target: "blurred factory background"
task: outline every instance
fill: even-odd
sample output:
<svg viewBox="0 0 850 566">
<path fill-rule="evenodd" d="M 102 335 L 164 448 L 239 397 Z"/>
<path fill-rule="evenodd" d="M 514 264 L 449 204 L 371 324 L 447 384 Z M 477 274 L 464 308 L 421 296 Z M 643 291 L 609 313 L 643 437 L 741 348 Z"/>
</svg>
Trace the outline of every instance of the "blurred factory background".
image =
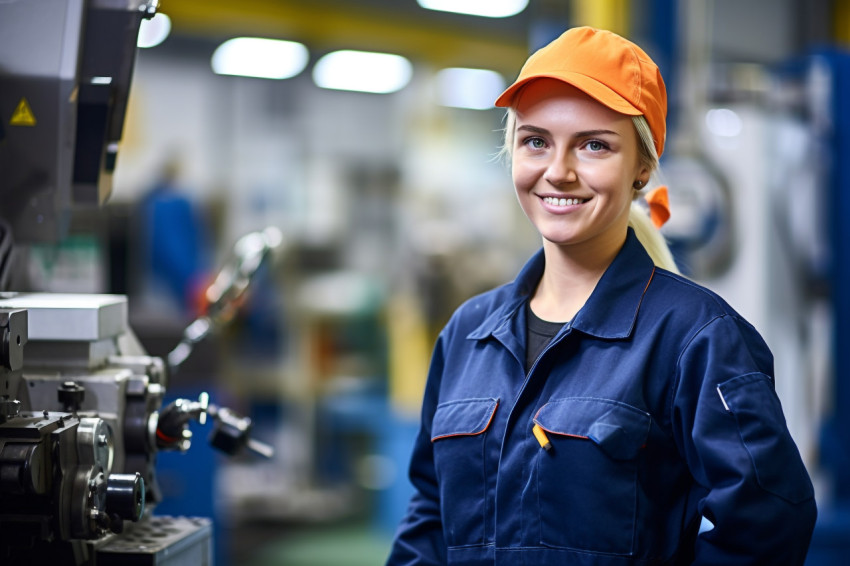
<svg viewBox="0 0 850 566">
<path fill-rule="evenodd" d="M 777 387 L 793 434 L 814 477 L 821 510 L 809 564 L 844 564 L 850 532 L 850 343 L 844 321 L 850 313 L 850 183 L 841 167 L 850 162 L 850 8 L 848 0 L 527 0 L 469 2 L 491 14 L 455 13 L 464 2 L 452 0 L 161 0 L 159 15 L 143 24 L 112 197 L 102 209 L 75 212 L 66 239 L 30 246 L 18 289 L 129 295 L 129 323 L 150 354 L 165 357 L 197 314 L 199 297 L 239 236 L 271 225 L 280 228 L 284 241 L 273 261 L 261 270 L 234 323 L 202 344 L 170 383 L 169 394 L 192 397 L 205 390 L 253 419 L 255 437 L 275 447 L 275 457 L 225 459 L 198 442 L 188 454 L 161 454 L 159 464 L 164 499 L 156 513 L 213 518 L 217 565 L 362 565 L 382 563 L 410 492 L 405 472 L 433 340 L 455 307 L 469 296 L 510 280 L 540 242 L 517 205 L 506 165 L 496 159 L 504 114 L 490 105 L 533 50 L 573 25 L 594 25 L 618 32 L 640 43 L 661 66 L 670 92 L 670 146 L 662 161 L 674 216 L 665 229 L 685 273 L 718 292 L 758 328 L 776 355 Z"/>
</svg>

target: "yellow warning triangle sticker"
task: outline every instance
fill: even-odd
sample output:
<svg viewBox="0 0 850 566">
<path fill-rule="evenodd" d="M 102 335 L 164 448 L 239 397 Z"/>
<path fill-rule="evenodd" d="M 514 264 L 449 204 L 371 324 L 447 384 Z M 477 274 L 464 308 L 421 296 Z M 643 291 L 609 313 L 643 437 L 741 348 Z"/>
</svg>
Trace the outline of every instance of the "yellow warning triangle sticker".
<svg viewBox="0 0 850 566">
<path fill-rule="evenodd" d="M 26 98 L 22 98 L 18 104 L 10 120 L 10 125 L 17 126 L 36 126 L 36 120 L 34 115 Z"/>
</svg>

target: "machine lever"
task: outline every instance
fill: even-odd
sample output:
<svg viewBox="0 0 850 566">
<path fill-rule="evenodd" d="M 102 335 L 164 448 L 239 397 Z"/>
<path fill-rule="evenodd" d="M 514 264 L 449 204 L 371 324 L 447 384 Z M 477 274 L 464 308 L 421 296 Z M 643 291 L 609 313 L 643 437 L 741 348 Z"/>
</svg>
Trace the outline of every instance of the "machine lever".
<svg viewBox="0 0 850 566">
<path fill-rule="evenodd" d="M 178 449 L 185 452 L 191 446 L 191 432 L 188 428 L 189 422 L 194 419 L 205 425 L 207 414 L 213 418 L 214 426 L 209 441 L 212 446 L 229 455 L 234 455 L 246 448 L 259 455 L 270 459 L 275 452 L 272 446 L 250 437 L 252 422 L 250 418 L 241 416 L 230 409 L 210 404 L 208 394 L 202 393 L 196 402 L 185 399 L 177 399 L 162 410 L 159 416 L 156 432 L 157 445 L 162 449 Z"/>
</svg>

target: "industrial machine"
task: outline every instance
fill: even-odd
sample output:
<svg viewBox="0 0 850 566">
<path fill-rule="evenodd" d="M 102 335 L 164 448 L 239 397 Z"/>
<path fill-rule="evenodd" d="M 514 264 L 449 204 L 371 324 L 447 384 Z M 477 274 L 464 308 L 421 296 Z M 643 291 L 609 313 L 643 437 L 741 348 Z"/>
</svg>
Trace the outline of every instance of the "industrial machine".
<svg viewBox="0 0 850 566">
<path fill-rule="evenodd" d="M 231 455 L 245 448 L 269 457 L 271 448 L 250 438 L 251 421 L 211 402 L 206 394 L 162 406 L 168 380 L 190 353 L 195 344 L 230 318 L 258 267 L 282 241 L 276 229 L 249 234 L 236 243 L 232 258 L 206 293 L 208 312 L 192 324 L 167 360 L 147 355 L 128 325 L 127 297 L 115 295 L 72 295 L 6 291 L 17 282 L 18 248 L 33 242 L 59 242 L 67 232 L 73 209 L 100 206 L 109 197 L 131 80 L 140 22 L 155 15 L 159 0 L 1 0 L 0 5 L 0 401 L 0 564 L 61 564 L 99 566 L 114 564 L 211 564 L 211 530 L 209 520 L 152 516 L 152 509 L 161 498 L 156 479 L 156 456 L 161 450 L 188 450 L 190 443 L 189 421 L 212 422 L 211 444 Z"/>
</svg>

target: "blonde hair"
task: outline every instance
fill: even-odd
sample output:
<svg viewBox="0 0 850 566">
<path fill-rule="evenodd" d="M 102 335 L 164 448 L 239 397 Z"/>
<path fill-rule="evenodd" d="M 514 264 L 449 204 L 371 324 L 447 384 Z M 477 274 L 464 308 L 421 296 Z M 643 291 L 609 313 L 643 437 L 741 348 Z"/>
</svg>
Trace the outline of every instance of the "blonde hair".
<svg viewBox="0 0 850 566">
<path fill-rule="evenodd" d="M 679 273 L 675 261 L 664 237 L 652 222 L 646 209 L 638 203 L 638 199 L 643 196 L 641 191 L 635 189 L 629 215 L 629 226 L 633 228 L 635 234 L 653 261 L 655 265 L 675 273 Z M 639 159 L 642 165 L 650 171 L 650 182 L 646 185 L 659 184 L 656 180 L 660 174 L 659 158 L 656 150 L 652 133 L 648 123 L 643 115 L 631 117 L 638 136 Z"/>
<path fill-rule="evenodd" d="M 635 190 L 630 210 L 628 225 L 633 228 L 636 236 L 641 243 L 656 266 L 660 267 L 675 273 L 679 272 L 671 252 L 661 232 L 655 227 L 650 218 L 645 206 L 641 205 L 639 200 L 643 195 L 642 191 Z M 640 163 L 651 172 L 650 181 L 647 186 L 654 184 L 658 184 L 656 180 L 660 174 L 659 159 L 655 148 L 654 139 L 648 123 L 644 115 L 631 117 L 638 137 L 638 151 Z M 505 119 L 505 126 L 503 143 L 498 156 L 509 163 L 515 140 L 516 115 L 512 108 L 508 108 Z"/>
</svg>

